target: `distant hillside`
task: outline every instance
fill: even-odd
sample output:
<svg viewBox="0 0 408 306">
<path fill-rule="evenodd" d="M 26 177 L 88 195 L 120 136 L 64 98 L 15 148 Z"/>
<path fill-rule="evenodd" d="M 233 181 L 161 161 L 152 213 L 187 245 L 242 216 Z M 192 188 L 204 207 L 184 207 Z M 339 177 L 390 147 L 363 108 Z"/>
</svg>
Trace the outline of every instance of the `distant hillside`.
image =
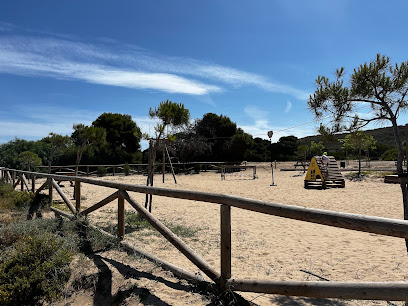
<svg viewBox="0 0 408 306">
<path fill-rule="evenodd" d="M 396 147 L 396 145 L 393 132 L 392 127 L 384 127 L 386 128 L 381 128 L 370 130 L 365 130 L 364 132 L 369 135 L 372 135 L 377 141 L 377 146 Z M 325 144 L 327 150 L 332 151 L 337 151 L 341 149 L 341 144 L 337 139 L 344 139 L 348 133 L 342 133 L 342 134 L 335 135 L 336 142 Z M 318 135 L 310 136 L 299 139 L 299 145 L 310 145 L 311 141 L 316 141 L 314 142 L 323 141 L 322 136 Z M 405 126 L 399 126 L 399 132 L 403 143 L 406 139 Z"/>
</svg>

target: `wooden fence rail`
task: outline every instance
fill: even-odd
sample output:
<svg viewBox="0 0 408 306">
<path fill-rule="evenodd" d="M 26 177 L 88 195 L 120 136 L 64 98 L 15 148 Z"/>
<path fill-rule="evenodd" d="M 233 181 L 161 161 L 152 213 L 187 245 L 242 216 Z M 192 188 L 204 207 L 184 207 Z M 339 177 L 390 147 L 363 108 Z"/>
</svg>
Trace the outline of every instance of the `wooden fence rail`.
<svg viewBox="0 0 408 306">
<path fill-rule="evenodd" d="M 97 167 L 103 167 L 110 171 L 110 169 L 113 176 L 118 172 L 123 170 L 126 165 L 130 166 L 130 172 L 135 173 L 142 173 L 147 171 L 148 164 L 139 163 L 141 164 L 129 163 L 131 164 L 115 164 L 116 165 L 108 164 L 96 164 L 92 165 L 88 164 L 82 164 L 77 166 L 79 170 L 78 174 L 88 176 L 97 174 Z M 156 163 L 155 165 L 158 167 L 167 165 L 171 167 L 175 166 L 180 167 L 184 170 L 189 167 L 199 164 L 203 166 L 203 171 L 207 171 L 208 167 L 214 166 L 218 166 L 232 164 L 237 164 L 237 162 L 177 162 L 175 163 L 170 160 L 169 163 Z M 53 165 L 51 166 L 38 166 L 39 169 L 43 169 L 45 171 L 49 169 L 57 174 L 75 173 L 76 165 Z M 64 173 L 57 173 L 62 172 Z"/>
<path fill-rule="evenodd" d="M 75 218 L 79 215 L 87 215 L 118 198 L 118 235 L 121 240 L 124 236 L 124 204 L 125 200 L 134 208 L 157 230 L 184 255 L 213 281 L 225 289 L 286 295 L 315 297 L 326 298 L 396 300 L 408 300 L 408 283 L 402 282 L 316 282 L 304 281 L 300 282 L 233 279 L 231 273 L 231 207 L 235 207 L 266 214 L 341 228 L 408 239 L 408 221 L 332 211 L 295 206 L 221 194 L 153 187 L 149 186 L 125 184 L 86 178 L 30 172 L 4 168 L 0 168 L 1 172 L 0 178 L 16 186 L 16 175 L 28 191 L 29 185 L 25 181 L 25 175 L 29 175 L 32 180 L 32 192 L 39 192 L 48 186 L 51 202 L 53 189 L 57 191 L 72 213 L 72 215 L 61 211 L 55 208 L 51 208 L 55 213 L 71 219 Z M 221 261 L 221 269 L 220 273 L 213 268 L 200 256 L 141 205 L 129 196 L 128 191 L 154 195 L 220 204 Z M 81 202 L 80 196 L 82 183 L 97 185 L 115 189 L 114 193 L 90 207 L 81 211 Z M 56 182 L 61 180 L 75 180 L 75 207 L 64 194 Z M 189 279 L 194 279 L 194 275 L 162 260 L 164 267 Z M 44 177 L 48 180 L 36 191 L 35 179 L 39 177 Z M 152 255 L 147 254 L 156 261 L 161 261 Z"/>
</svg>

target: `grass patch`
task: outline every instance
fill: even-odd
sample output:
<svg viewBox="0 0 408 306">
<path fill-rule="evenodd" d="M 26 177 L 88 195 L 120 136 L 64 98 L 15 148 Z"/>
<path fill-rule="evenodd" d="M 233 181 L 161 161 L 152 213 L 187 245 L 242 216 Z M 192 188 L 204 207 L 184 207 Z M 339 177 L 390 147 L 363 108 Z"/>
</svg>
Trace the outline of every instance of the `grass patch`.
<svg viewBox="0 0 408 306">
<path fill-rule="evenodd" d="M 120 244 L 118 239 L 109 237 L 101 232 L 90 227 L 88 227 L 88 220 L 86 219 L 81 221 L 72 222 L 70 223 L 75 223 L 76 228 L 80 241 L 80 250 L 85 253 L 92 253 L 104 251 L 114 248 L 120 249 Z"/>
<path fill-rule="evenodd" d="M 125 221 L 126 225 L 132 229 L 137 230 L 144 230 L 142 229 L 154 230 L 151 224 L 146 220 L 145 220 L 143 216 L 138 213 L 134 211 L 125 211 Z M 169 228 L 172 232 L 178 236 L 186 238 L 190 238 L 195 237 L 199 229 L 186 226 L 178 224 L 172 224 L 174 223 L 164 221 L 165 226 Z M 157 231 L 154 232 L 160 235 Z"/>
<path fill-rule="evenodd" d="M 148 221 L 143 218 L 140 214 L 134 211 L 125 211 L 125 221 L 126 225 L 127 225 L 133 229 L 140 230 L 144 229 L 148 229 L 153 230 L 153 228 Z"/>
<path fill-rule="evenodd" d="M 165 222 L 165 225 L 175 234 L 180 237 L 187 238 L 194 238 L 199 230 L 198 228 L 194 228 L 178 224 L 177 225 L 175 224 Z"/>
<path fill-rule="evenodd" d="M 71 210 L 68 207 L 64 201 L 56 201 L 54 200 L 51 206 L 65 212 L 67 212 L 71 214 L 72 214 Z"/>
</svg>

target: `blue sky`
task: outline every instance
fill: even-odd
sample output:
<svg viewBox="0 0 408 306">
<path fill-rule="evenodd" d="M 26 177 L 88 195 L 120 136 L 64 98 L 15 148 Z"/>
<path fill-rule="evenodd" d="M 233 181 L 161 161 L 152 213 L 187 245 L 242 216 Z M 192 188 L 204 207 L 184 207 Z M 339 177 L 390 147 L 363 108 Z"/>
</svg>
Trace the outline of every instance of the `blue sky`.
<svg viewBox="0 0 408 306">
<path fill-rule="evenodd" d="M 267 138 L 267 131 L 274 130 L 274 141 L 285 135 L 305 136 L 313 135 L 320 122 L 301 125 L 313 121 L 313 114 L 307 110 L 307 98 L 314 90 L 314 80 L 319 74 L 332 76 L 335 69 L 344 66 L 349 73 L 361 63 L 371 60 L 379 53 L 389 55 L 394 63 L 408 60 L 408 39 L 405 14 L 408 4 L 404 1 L 390 1 L 385 5 L 383 1 L 271 1 L 228 1 L 138 1 L 134 0 L 106 1 L 14 1 L 3 2 L 0 14 L 0 144 L 18 137 L 30 140 L 40 139 L 52 132 L 71 135 L 73 122 L 89 124 L 104 112 L 126 113 L 131 115 L 143 132 L 153 134 L 154 122 L 148 118 L 148 110 L 166 99 L 183 103 L 190 110 L 193 120 L 209 112 L 226 115 L 239 126 L 255 137 Z M 402 115 L 398 124 L 407 124 L 407 115 Z"/>
</svg>

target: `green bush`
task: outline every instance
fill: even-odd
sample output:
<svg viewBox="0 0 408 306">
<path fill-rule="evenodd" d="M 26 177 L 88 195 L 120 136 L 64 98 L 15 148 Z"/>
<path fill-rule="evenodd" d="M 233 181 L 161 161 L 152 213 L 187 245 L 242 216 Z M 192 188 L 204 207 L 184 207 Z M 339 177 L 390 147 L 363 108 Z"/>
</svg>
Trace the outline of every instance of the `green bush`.
<svg viewBox="0 0 408 306">
<path fill-rule="evenodd" d="M 14 190 L 11 184 L 6 183 L 2 182 L 0 182 L 0 197 L 6 197 L 13 193 L 14 191 Z"/>
<path fill-rule="evenodd" d="M 40 235 L 25 235 L 21 236 L 15 235 L 16 240 L 5 252 L 2 256 L 0 264 L 0 305 L 32 305 L 37 304 L 44 300 L 50 301 L 59 297 L 62 288 L 69 278 L 70 274 L 69 266 L 72 256 L 71 252 L 65 247 L 65 241 L 61 238 L 59 238 L 50 233 L 44 232 Z"/>
<path fill-rule="evenodd" d="M 396 148 L 392 149 L 390 149 L 384 152 L 381 157 L 381 160 L 386 161 L 396 161 L 398 158 L 398 149 Z"/>
<path fill-rule="evenodd" d="M 123 169 L 125 176 L 128 176 L 130 173 L 130 166 L 126 163 L 123 168 Z"/>
<path fill-rule="evenodd" d="M 196 173 L 200 173 L 201 169 L 201 164 L 195 164 L 194 169 Z"/>
<path fill-rule="evenodd" d="M 5 183 L 0 183 L 0 207 L 4 209 L 21 209 L 29 206 L 34 198 L 34 194 L 26 191 L 17 191 L 13 189 L 12 185 Z"/>
<path fill-rule="evenodd" d="M 98 177 L 102 177 L 106 175 L 107 174 L 107 170 L 106 167 L 102 166 L 99 166 L 97 169 L 97 175 Z"/>
</svg>

